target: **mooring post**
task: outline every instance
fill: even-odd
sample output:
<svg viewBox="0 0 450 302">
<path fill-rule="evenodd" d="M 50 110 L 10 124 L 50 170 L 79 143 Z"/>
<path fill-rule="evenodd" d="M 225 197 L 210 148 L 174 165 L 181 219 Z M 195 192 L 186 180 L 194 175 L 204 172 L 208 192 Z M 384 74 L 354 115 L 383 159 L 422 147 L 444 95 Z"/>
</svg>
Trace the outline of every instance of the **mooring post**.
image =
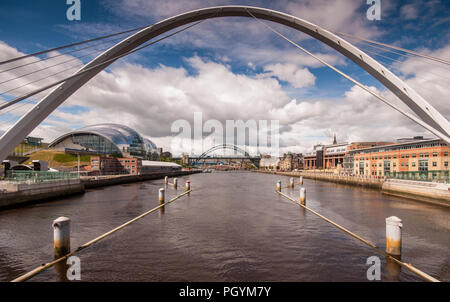
<svg viewBox="0 0 450 302">
<path fill-rule="evenodd" d="M 396 256 L 401 256 L 402 237 L 401 228 L 403 227 L 401 219 L 395 216 L 390 217 L 386 218 L 386 252 L 391 255 Z"/>
<path fill-rule="evenodd" d="M 164 184 L 166 184 L 167 186 L 168 182 L 168 176 L 165 176 L 164 180 Z"/>
<path fill-rule="evenodd" d="M 165 202 L 165 190 L 164 188 L 160 188 L 159 191 L 158 199 L 161 204 Z"/>
<path fill-rule="evenodd" d="M 276 186 L 276 190 L 277 192 L 281 192 L 281 180 L 278 180 Z"/>
<path fill-rule="evenodd" d="M 305 205 L 306 205 L 306 188 L 302 187 L 300 190 L 300 204 Z"/>
<path fill-rule="evenodd" d="M 60 217 L 54 220 L 52 225 L 54 230 L 54 255 L 55 259 L 59 258 L 69 253 L 70 253 L 70 219 L 66 217 Z"/>
<path fill-rule="evenodd" d="M 173 183 L 174 188 L 176 189 L 177 187 L 177 178 L 174 178 Z"/>
<path fill-rule="evenodd" d="M 301 186 L 303 183 L 303 176 L 300 176 L 299 182 Z"/>
<path fill-rule="evenodd" d="M 188 179 L 185 183 L 185 190 L 188 191 L 190 190 L 190 182 Z"/>
<path fill-rule="evenodd" d="M 290 185 L 289 183 L 290 188 L 294 188 L 294 179 L 292 176 L 290 179 Z"/>
</svg>

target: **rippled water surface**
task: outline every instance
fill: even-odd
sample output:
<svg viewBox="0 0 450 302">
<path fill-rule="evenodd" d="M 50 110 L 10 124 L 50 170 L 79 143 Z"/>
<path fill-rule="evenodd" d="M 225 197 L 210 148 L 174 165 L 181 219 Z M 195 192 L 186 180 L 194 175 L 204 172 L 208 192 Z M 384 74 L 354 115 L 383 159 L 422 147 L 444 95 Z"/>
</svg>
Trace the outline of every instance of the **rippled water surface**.
<svg viewBox="0 0 450 302">
<path fill-rule="evenodd" d="M 163 212 L 155 212 L 77 254 L 81 260 L 81 277 L 83 281 L 366 281 L 367 258 L 378 254 L 370 248 L 316 216 L 274 193 L 276 180 L 281 179 L 284 186 L 288 184 L 289 177 L 243 172 L 216 172 L 188 176 L 178 179 L 181 184 L 189 177 L 193 193 L 166 206 Z M 8 281 L 53 258 L 52 242 L 53 238 L 52 221 L 59 216 L 71 217 L 72 223 L 72 249 L 158 205 L 157 198 L 159 188 L 164 186 L 162 180 L 92 189 L 84 194 L 49 202 L 0 212 L 0 281 Z M 377 191 L 305 179 L 308 206 L 384 249 L 385 231 L 385 218 L 395 214 L 403 220 L 403 260 L 441 280 L 450 281 L 450 211 L 441 207 L 384 195 Z M 413 274 L 388 263 L 380 256 L 382 264 L 382 281 L 422 281 Z M 65 268 L 58 265 L 35 277 L 30 281 L 53 281 L 64 280 Z M 167 199 L 184 191 L 182 186 L 176 191 L 171 187 L 166 188 Z M 282 190 L 297 199 L 299 194 L 299 184 L 293 189 Z"/>
</svg>

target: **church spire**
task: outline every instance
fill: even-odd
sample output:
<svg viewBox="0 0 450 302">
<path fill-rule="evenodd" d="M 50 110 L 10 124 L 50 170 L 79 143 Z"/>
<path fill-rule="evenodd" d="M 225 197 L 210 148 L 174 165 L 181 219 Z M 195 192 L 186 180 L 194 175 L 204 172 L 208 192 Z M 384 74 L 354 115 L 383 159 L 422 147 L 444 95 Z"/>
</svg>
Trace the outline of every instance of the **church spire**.
<svg viewBox="0 0 450 302">
<path fill-rule="evenodd" d="M 335 133 L 334 136 L 333 144 L 337 144 L 336 135 Z"/>
</svg>

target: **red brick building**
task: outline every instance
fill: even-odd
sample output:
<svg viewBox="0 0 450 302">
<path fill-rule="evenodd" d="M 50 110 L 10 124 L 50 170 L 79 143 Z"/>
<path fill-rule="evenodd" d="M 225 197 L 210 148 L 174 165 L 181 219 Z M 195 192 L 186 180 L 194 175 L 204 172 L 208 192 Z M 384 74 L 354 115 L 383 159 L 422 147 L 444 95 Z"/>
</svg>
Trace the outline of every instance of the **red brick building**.
<svg viewBox="0 0 450 302">
<path fill-rule="evenodd" d="M 135 158 L 119 158 L 103 156 L 92 156 L 91 159 L 91 171 L 95 173 L 96 172 L 101 175 L 124 174 L 136 175 L 140 174 L 142 163 L 141 159 Z"/>
</svg>

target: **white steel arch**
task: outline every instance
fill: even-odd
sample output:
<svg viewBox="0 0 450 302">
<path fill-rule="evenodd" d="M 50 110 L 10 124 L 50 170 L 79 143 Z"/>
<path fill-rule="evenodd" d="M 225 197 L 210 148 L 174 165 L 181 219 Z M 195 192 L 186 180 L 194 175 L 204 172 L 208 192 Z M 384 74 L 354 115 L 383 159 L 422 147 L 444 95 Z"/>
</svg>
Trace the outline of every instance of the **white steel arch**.
<svg viewBox="0 0 450 302">
<path fill-rule="evenodd" d="M 234 16 L 251 17 L 250 13 L 258 19 L 263 19 L 285 25 L 305 33 L 330 46 L 357 64 L 373 76 L 398 97 L 422 120 L 437 131 L 444 140 L 450 143 L 450 122 L 415 91 L 391 72 L 367 54 L 340 37 L 312 23 L 288 14 L 264 8 L 244 6 L 220 6 L 195 10 L 166 19 L 142 30 L 130 36 L 109 49 L 84 66 L 77 73 L 123 54 L 133 49 L 155 37 L 180 26 L 196 21 L 213 18 Z M 21 141 L 62 103 L 71 95 L 98 73 L 116 60 L 113 60 L 75 78 L 71 78 L 54 89 L 35 106 L 18 120 L 0 139 L 0 160 L 4 160 Z"/>
</svg>

